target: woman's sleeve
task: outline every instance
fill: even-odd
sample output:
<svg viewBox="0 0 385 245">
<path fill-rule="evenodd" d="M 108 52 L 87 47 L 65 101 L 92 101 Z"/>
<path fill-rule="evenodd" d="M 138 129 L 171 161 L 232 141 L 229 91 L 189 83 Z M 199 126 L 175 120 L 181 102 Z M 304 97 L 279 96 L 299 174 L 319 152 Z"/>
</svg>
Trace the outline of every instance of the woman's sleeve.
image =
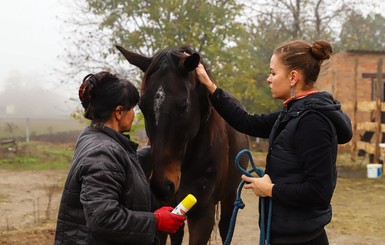
<svg viewBox="0 0 385 245">
<path fill-rule="evenodd" d="M 115 161 L 118 161 L 112 156 L 102 151 L 98 151 L 96 156 L 91 156 L 86 159 L 82 173 L 81 179 L 82 185 L 80 197 L 84 212 L 88 225 L 96 237 L 101 237 L 110 241 L 140 244 L 150 244 L 154 241 L 156 232 L 156 219 L 152 212 L 138 211 L 132 211 L 120 204 L 119 199 L 122 196 L 123 188 L 126 178 L 125 173 Z"/>
<path fill-rule="evenodd" d="M 254 114 L 250 114 L 246 111 L 244 107 L 234 96 L 227 92 L 219 88 L 217 88 L 214 93 L 209 97 L 214 107 L 224 120 L 237 130 L 243 133 L 253 136 L 263 138 L 268 138 L 271 130 L 280 113 L 279 111 L 269 114 L 262 114 L 258 115 Z"/>
</svg>

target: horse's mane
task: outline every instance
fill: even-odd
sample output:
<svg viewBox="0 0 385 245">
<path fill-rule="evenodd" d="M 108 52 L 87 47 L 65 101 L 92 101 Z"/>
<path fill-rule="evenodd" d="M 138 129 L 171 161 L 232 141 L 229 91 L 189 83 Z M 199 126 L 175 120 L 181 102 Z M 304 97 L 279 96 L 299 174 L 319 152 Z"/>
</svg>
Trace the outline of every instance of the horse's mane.
<svg viewBox="0 0 385 245">
<path fill-rule="evenodd" d="M 180 72 L 176 64 L 176 63 L 181 60 L 185 57 L 183 53 L 191 54 L 199 52 L 194 50 L 191 46 L 186 45 L 179 48 L 180 49 L 174 48 L 170 48 L 162 50 L 156 53 L 152 58 L 151 64 L 146 71 L 143 78 L 142 82 L 141 91 L 143 92 L 144 89 L 148 80 L 148 77 L 152 75 L 153 73 L 158 71 L 161 72 L 165 71 L 169 68 L 176 72 Z M 201 62 L 207 70 L 207 66 L 201 59 Z M 195 82 L 196 78 L 194 73 L 193 82 Z M 214 81 L 211 76 L 208 71 L 209 77 Z"/>
<path fill-rule="evenodd" d="M 146 82 L 148 81 L 148 77 L 152 75 L 154 73 L 158 71 L 162 72 L 170 68 L 176 72 L 178 71 L 178 70 L 173 59 L 175 58 L 179 59 L 183 58 L 183 54 L 179 51 L 177 49 L 173 49 L 169 48 L 158 52 L 152 57 L 152 61 L 150 65 L 146 71 L 143 78 L 141 90 L 143 91 L 143 90 L 146 86 Z"/>
</svg>

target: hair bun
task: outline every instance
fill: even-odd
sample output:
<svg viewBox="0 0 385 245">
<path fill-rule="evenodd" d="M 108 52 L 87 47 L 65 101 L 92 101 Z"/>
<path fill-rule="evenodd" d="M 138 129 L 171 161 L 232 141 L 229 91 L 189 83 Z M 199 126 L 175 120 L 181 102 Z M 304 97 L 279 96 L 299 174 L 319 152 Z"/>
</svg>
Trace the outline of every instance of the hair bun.
<svg viewBox="0 0 385 245">
<path fill-rule="evenodd" d="M 333 52 L 331 44 L 327 41 L 323 40 L 318 40 L 314 42 L 311 48 L 311 52 L 314 57 L 319 60 L 325 60 L 330 58 Z"/>
<path fill-rule="evenodd" d="M 94 79 L 94 74 L 89 74 L 83 78 L 83 82 L 80 87 L 78 92 L 79 98 L 82 104 L 83 108 L 87 109 L 90 103 L 91 97 L 91 91 L 94 86 L 94 82 L 92 81 L 90 81 Z"/>
</svg>

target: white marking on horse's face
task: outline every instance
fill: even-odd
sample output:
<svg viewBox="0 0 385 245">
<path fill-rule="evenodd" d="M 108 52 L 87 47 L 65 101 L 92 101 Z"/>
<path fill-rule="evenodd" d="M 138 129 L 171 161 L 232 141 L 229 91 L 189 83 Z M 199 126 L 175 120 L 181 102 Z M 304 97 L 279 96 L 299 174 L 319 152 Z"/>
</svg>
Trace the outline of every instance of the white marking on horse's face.
<svg viewBox="0 0 385 245">
<path fill-rule="evenodd" d="M 155 94 L 154 103 L 154 109 L 155 121 L 156 125 L 158 125 L 160 116 L 160 109 L 163 102 L 166 96 L 165 92 L 162 86 L 160 86 Z"/>
</svg>

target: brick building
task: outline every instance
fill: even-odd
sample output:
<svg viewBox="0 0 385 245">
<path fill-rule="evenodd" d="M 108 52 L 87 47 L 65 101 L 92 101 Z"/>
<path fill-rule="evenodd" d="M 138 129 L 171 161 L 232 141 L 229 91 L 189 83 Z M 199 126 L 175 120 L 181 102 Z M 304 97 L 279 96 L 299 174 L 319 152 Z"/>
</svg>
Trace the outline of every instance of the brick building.
<svg viewBox="0 0 385 245">
<path fill-rule="evenodd" d="M 375 51 L 353 50 L 335 54 L 330 60 L 325 62 L 317 82 L 317 87 L 322 91 L 324 90 L 332 93 L 335 98 L 341 102 L 342 108 L 350 117 L 352 121 L 354 133 L 353 139 L 348 145 L 353 157 L 358 149 L 363 149 L 367 152 L 379 154 L 378 146 L 380 142 L 385 142 L 384 132 L 378 131 L 380 125 L 385 123 L 385 108 L 383 104 L 381 111 L 376 109 L 378 108 L 375 102 L 377 97 L 376 89 L 378 80 L 377 77 L 381 77 L 380 86 L 380 101 L 385 103 L 385 51 Z M 376 119 L 381 117 L 381 123 Z"/>
<path fill-rule="evenodd" d="M 378 69 L 378 65 L 381 58 L 383 59 L 382 66 L 382 80 L 381 99 L 383 103 L 385 100 L 385 51 L 369 51 L 356 50 L 352 51 L 348 51 L 335 54 L 331 60 L 325 62 L 316 85 L 321 91 L 325 90 L 333 94 L 334 97 L 341 102 L 343 108 L 351 117 L 353 113 L 353 103 L 357 101 L 375 101 L 376 97 L 376 85 Z M 372 116 L 368 113 L 360 113 L 358 112 L 356 116 L 357 122 L 370 121 Z"/>
</svg>

